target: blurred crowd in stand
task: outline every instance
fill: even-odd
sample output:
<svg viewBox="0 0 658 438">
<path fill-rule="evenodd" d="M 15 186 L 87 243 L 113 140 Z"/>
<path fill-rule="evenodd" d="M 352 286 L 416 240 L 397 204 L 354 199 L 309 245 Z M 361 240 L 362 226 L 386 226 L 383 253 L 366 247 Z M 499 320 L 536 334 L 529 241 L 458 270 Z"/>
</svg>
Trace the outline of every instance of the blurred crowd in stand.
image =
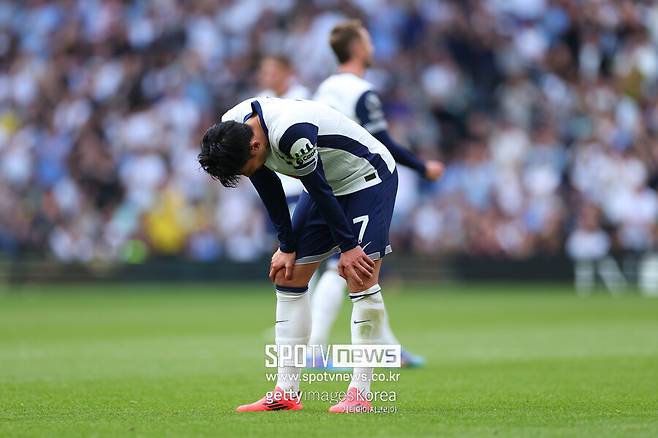
<svg viewBox="0 0 658 438">
<path fill-rule="evenodd" d="M 142 261 L 148 254 L 210 261 L 224 257 L 243 262 L 271 253 L 273 242 L 260 201 L 249 183 L 228 191 L 202 173 L 196 160 L 199 139 L 206 128 L 238 100 L 259 94 L 258 67 L 264 54 L 288 55 L 297 73 L 296 80 L 311 90 L 336 68 L 326 39 L 331 26 L 346 18 L 360 18 L 371 32 L 377 59 L 367 78 L 381 91 L 393 137 L 425 158 L 440 158 L 448 165 L 443 180 L 431 184 L 420 180 L 410 171 L 403 171 L 392 232 L 395 251 L 425 254 L 465 253 L 480 256 L 517 258 L 566 252 L 577 258 L 599 258 L 611 251 L 643 252 L 655 248 L 658 234 L 658 2 L 619 0 L 313 0 L 198 0 L 29 0 L 0 2 L 0 254 L 47 253 L 62 261 Z"/>
</svg>

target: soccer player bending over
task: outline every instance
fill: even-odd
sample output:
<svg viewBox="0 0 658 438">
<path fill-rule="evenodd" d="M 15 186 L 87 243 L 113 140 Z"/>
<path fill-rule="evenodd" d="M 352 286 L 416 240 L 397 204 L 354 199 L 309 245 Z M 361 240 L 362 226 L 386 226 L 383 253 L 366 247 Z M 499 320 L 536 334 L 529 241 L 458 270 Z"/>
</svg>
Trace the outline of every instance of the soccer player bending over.
<svg viewBox="0 0 658 438">
<path fill-rule="evenodd" d="M 226 187 L 234 187 L 242 175 L 248 176 L 262 200 L 277 231 L 279 248 L 272 257 L 269 275 L 275 286 L 277 299 L 275 332 L 276 344 L 294 346 L 308 344 L 311 327 L 311 310 L 307 290 L 309 280 L 322 260 L 340 252 L 338 271 L 347 283 L 353 305 L 351 331 L 353 344 L 383 344 L 382 321 L 387 319 L 379 281 L 381 259 L 391 251 L 388 234 L 397 190 L 398 180 L 395 161 L 389 151 L 364 128 L 332 108 L 315 102 L 260 97 L 242 102 L 223 115 L 221 122 L 209 128 L 203 136 L 199 158 L 202 168 Z M 297 410 L 302 408 L 299 393 L 299 370 L 292 362 L 280 364 L 275 392 L 251 404 L 239 406 L 237 411 Z M 346 397 L 330 408 L 330 412 L 351 412 L 370 409 L 369 397 L 372 368 L 355 367 Z M 299 201 L 291 219 L 280 180 L 275 172 L 299 178 L 306 190 Z"/>
</svg>

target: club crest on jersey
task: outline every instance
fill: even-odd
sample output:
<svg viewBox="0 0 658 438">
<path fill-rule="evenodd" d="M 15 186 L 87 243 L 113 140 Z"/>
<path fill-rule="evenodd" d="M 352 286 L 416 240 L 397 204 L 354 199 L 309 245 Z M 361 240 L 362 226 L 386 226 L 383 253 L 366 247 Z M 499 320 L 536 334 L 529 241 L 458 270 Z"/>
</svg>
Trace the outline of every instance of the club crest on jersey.
<svg viewBox="0 0 658 438">
<path fill-rule="evenodd" d="M 292 145 L 289 156 L 292 160 L 292 163 L 288 162 L 296 169 L 300 169 L 305 167 L 314 161 L 316 153 L 315 148 L 311 142 L 311 141 L 305 138 L 300 138 Z"/>
</svg>

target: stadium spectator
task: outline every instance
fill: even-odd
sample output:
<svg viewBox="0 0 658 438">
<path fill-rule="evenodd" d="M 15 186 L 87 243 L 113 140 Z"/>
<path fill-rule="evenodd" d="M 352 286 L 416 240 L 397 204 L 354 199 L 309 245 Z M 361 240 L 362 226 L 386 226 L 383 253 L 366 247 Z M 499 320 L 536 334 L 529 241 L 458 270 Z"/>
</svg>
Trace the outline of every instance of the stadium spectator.
<svg viewBox="0 0 658 438">
<path fill-rule="evenodd" d="M 198 1 L 33 0 L 22 2 L 0 2 L 0 213 L 0 251 L 15 255 L 44 249 L 62 261 L 121 260 L 135 240 L 143 240 L 154 254 L 178 254 L 205 261 L 226 255 L 241 260 L 256 259 L 270 250 L 264 216 L 249 185 L 230 194 L 203 178 L 195 159 L 202 128 L 243 97 L 259 93 L 257 61 L 266 54 L 285 53 L 298 74 L 297 81 L 312 90 L 335 66 L 327 41 L 328 29 L 347 16 L 361 19 L 370 29 L 378 57 L 368 79 L 379 86 L 394 136 L 412 145 L 422 157 L 440 156 L 448 164 L 443 182 L 427 184 L 401 172 L 400 199 L 392 232 L 398 248 L 430 254 L 449 252 L 514 258 L 563 251 L 568 238 L 581 230 L 576 214 L 583 202 L 602 211 L 597 236 L 613 251 L 640 252 L 656 248 L 658 205 L 658 86 L 658 3 L 602 0 L 488 1 L 358 1 Z"/>
</svg>

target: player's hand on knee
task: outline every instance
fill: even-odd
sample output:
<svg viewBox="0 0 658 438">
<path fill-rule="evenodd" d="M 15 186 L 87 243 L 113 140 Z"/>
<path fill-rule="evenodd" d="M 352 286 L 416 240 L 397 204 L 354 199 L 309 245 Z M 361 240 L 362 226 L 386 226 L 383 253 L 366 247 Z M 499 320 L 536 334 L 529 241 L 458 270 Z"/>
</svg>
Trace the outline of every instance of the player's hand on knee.
<svg viewBox="0 0 658 438">
<path fill-rule="evenodd" d="M 272 257 L 270 268 L 269 277 L 272 282 L 275 282 L 277 274 L 280 270 L 285 270 L 285 280 L 292 280 L 293 276 L 293 272 L 296 256 L 296 252 L 288 253 L 282 252 L 279 248 Z"/>
<path fill-rule="evenodd" d="M 360 246 L 356 246 L 356 247 L 341 254 L 338 266 L 338 270 L 340 275 L 347 280 L 351 279 L 361 286 L 364 284 L 364 279 L 371 279 L 374 272 L 375 263 L 368 257 Z"/>
</svg>

